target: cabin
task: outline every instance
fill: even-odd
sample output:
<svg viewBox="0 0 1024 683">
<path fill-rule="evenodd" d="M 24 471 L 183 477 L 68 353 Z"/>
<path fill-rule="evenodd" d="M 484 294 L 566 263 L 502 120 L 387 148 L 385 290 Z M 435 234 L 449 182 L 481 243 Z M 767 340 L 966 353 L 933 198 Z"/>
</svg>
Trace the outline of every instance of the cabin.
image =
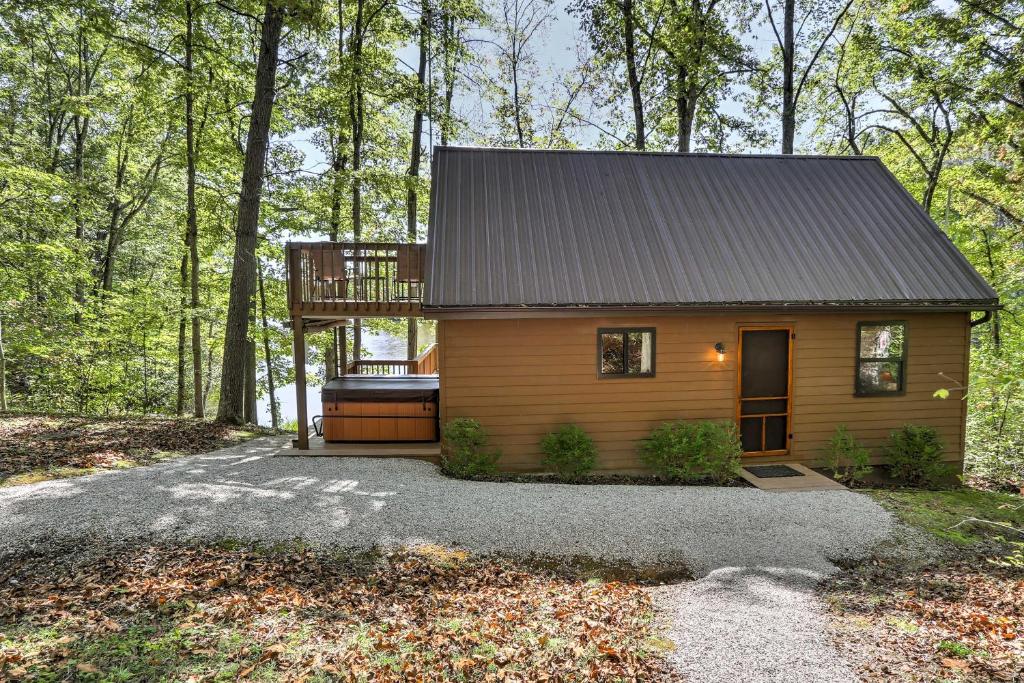
<svg viewBox="0 0 1024 683">
<path fill-rule="evenodd" d="M 417 316 L 437 320 L 437 343 L 424 358 L 395 362 L 398 373 L 437 380 L 420 386 L 409 406 L 393 410 L 402 400 L 365 394 L 345 410 L 382 424 L 389 420 L 477 418 L 503 453 L 499 465 L 509 471 L 537 471 L 541 466 L 540 439 L 560 424 L 577 423 L 593 437 L 599 450 L 598 471 L 639 471 L 638 444 L 661 422 L 680 419 L 735 420 L 745 456 L 760 463 L 795 462 L 815 466 L 836 426 L 842 424 L 876 453 L 890 432 L 906 423 L 935 426 L 944 440 L 949 461 L 963 462 L 966 410 L 961 389 L 967 386 L 971 330 L 999 308 L 998 296 L 877 157 L 733 155 L 534 150 L 441 147 L 433 156 L 431 203 L 427 244 L 289 244 L 289 277 L 297 366 L 302 368 L 304 333 L 366 316 Z M 405 440 L 436 439 L 436 432 L 409 430 Z M 299 379 L 300 423 L 306 424 L 304 379 Z M 367 440 L 364 425 L 348 430 L 351 440 Z M 362 368 L 349 367 L 354 392 Z M 946 400 L 933 397 L 939 387 L 953 390 Z M 298 448 L 311 447 L 300 429 Z"/>
</svg>

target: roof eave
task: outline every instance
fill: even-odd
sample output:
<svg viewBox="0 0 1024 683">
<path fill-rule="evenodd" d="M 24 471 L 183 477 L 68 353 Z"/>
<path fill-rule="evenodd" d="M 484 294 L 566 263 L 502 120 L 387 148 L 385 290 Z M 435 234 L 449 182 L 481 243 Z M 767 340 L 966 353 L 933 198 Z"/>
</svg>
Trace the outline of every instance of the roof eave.
<svg viewBox="0 0 1024 683">
<path fill-rule="evenodd" d="M 774 313 L 797 312 L 815 313 L 864 311 L 947 312 L 997 311 L 1004 307 L 996 300 L 912 301 L 761 302 L 715 302 L 660 304 L 535 304 L 513 305 L 422 305 L 423 316 L 430 318 L 487 317 L 530 317 L 617 314 L 676 314 L 769 312 Z"/>
</svg>

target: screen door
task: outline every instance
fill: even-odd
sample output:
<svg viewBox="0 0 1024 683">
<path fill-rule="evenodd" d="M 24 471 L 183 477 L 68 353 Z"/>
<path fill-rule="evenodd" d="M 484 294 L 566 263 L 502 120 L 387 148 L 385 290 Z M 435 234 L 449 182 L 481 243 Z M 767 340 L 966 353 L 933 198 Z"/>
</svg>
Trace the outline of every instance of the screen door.
<svg viewBox="0 0 1024 683">
<path fill-rule="evenodd" d="M 740 328 L 739 362 L 738 420 L 743 454 L 752 455 L 782 454 L 788 452 L 790 437 L 791 398 L 792 328 Z"/>
</svg>

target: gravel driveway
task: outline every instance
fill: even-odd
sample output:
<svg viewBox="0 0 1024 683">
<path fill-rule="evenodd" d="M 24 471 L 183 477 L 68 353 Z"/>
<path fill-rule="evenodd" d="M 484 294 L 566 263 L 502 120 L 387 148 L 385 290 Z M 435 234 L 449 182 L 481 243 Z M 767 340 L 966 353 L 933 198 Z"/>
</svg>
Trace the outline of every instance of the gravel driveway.
<svg viewBox="0 0 1024 683">
<path fill-rule="evenodd" d="M 432 464 L 407 460 L 286 457 L 287 437 L 269 437 L 209 454 L 186 457 L 152 466 L 0 490 L 0 552 L 33 543 L 101 536 L 115 540 L 212 539 L 227 537 L 271 541 L 301 538 L 312 544 L 363 548 L 421 542 L 462 546 L 472 551 L 520 556 L 587 557 L 606 563 L 685 568 L 701 580 L 655 590 L 680 643 L 676 662 L 696 680 L 840 680 L 849 674 L 820 634 L 821 608 L 813 594 L 813 585 L 834 568 L 830 560 L 860 558 L 891 533 L 892 518 L 867 497 L 849 492 L 769 493 L 750 488 L 601 486 L 467 482 L 444 478 Z"/>
</svg>

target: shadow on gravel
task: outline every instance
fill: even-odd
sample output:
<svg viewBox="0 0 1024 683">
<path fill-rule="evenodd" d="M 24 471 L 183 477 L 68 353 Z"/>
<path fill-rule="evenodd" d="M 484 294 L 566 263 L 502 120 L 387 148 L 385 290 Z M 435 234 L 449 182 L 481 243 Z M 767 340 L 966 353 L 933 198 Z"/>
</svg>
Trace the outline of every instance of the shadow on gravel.
<svg viewBox="0 0 1024 683">
<path fill-rule="evenodd" d="M 466 548 L 473 552 L 579 564 L 605 576 L 626 576 L 654 582 L 702 576 L 722 567 L 766 566 L 818 572 L 831 571 L 831 559 L 861 557 L 889 533 L 892 518 L 868 497 L 849 492 L 771 493 L 745 488 L 615 485 L 513 484 L 451 480 L 429 463 L 401 459 L 275 457 L 287 447 L 287 437 L 268 437 L 212 453 L 182 458 L 150 466 L 80 478 L 0 489 L 0 549 L 17 547 L 27 542 L 96 537 L 119 541 L 150 538 L 164 541 L 233 538 L 270 543 L 300 539 L 311 545 L 365 549 L 425 544 Z"/>
</svg>

